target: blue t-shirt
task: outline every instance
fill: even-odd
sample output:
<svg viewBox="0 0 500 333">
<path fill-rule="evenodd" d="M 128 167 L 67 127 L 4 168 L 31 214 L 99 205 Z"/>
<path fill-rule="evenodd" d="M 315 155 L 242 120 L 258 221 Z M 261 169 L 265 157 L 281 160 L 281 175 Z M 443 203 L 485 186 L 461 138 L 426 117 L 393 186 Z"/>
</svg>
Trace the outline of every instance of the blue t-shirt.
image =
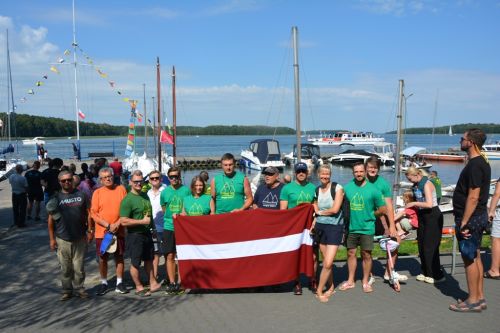
<svg viewBox="0 0 500 333">
<path fill-rule="evenodd" d="M 261 184 L 257 189 L 254 195 L 254 204 L 256 204 L 258 208 L 273 209 L 280 210 L 280 197 L 281 191 L 284 185 L 280 183 L 279 185 L 274 188 L 270 188 L 265 184 Z"/>
</svg>

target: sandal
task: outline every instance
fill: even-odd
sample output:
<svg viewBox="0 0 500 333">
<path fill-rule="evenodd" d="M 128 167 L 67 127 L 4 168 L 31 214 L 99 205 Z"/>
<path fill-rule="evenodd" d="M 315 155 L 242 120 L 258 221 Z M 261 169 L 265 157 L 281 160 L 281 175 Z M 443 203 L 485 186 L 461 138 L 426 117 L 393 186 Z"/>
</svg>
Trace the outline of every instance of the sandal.
<svg viewBox="0 0 500 333">
<path fill-rule="evenodd" d="M 326 297 L 330 297 L 333 296 L 336 292 L 334 289 L 330 289 L 323 293 L 323 295 L 325 295 Z"/>
<path fill-rule="evenodd" d="M 496 276 L 491 275 L 489 271 L 485 271 L 487 272 L 484 272 L 483 277 L 488 279 L 499 280 L 500 280 L 500 275 L 496 275 Z"/>
<path fill-rule="evenodd" d="M 136 296 L 145 297 L 151 296 L 151 294 L 148 290 L 144 289 L 143 290 L 137 291 L 135 293 Z"/>
<path fill-rule="evenodd" d="M 294 288 L 294 295 L 302 295 L 302 285 L 301 287 L 300 283 L 297 283 Z"/>
<path fill-rule="evenodd" d="M 480 301 L 476 303 L 470 303 L 466 301 L 461 303 L 451 304 L 449 307 L 450 310 L 456 312 L 481 312 L 482 310 Z"/>
<path fill-rule="evenodd" d="M 373 291 L 373 289 L 371 285 L 367 283 L 368 284 L 363 284 L 363 292 L 368 293 L 374 292 Z"/>
<path fill-rule="evenodd" d="M 355 288 L 355 283 L 351 283 L 347 281 L 343 281 L 345 282 L 342 282 L 338 289 L 342 291 L 347 291 L 347 290 Z"/>
<path fill-rule="evenodd" d="M 319 302 L 323 303 L 327 303 L 329 299 L 329 297 L 324 294 L 322 295 L 315 295 L 315 296 L 318 300 Z"/>
<path fill-rule="evenodd" d="M 483 298 L 484 299 L 479 299 L 478 302 L 480 305 L 482 310 L 486 310 L 487 308 L 487 304 L 485 299 Z M 457 298 L 457 304 L 465 302 L 459 298 L 458 300 Z"/>
</svg>

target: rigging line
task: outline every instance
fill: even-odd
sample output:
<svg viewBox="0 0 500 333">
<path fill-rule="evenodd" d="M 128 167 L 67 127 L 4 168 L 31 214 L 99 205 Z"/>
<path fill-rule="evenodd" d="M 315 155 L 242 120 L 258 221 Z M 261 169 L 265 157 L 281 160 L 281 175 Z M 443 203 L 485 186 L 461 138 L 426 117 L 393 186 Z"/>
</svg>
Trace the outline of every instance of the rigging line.
<svg viewBox="0 0 500 333">
<path fill-rule="evenodd" d="M 285 70 L 284 73 L 285 73 L 284 80 L 283 84 L 280 90 L 282 91 L 281 96 L 280 104 L 278 109 L 277 120 L 277 124 L 279 124 L 284 105 L 285 96 L 287 92 L 287 87 L 289 78 L 289 74 L 290 70 Z M 286 56 L 287 54 L 285 68 L 287 69 L 291 68 L 290 67 L 293 49 L 292 44 L 293 46 L 293 36 L 294 35 L 290 34 L 289 44 L 287 49 Z M 276 134 L 277 128 L 276 127 L 274 133 L 273 138 Z"/>
<path fill-rule="evenodd" d="M 397 126 L 397 107 L 396 109 L 399 93 L 399 91 L 397 90 L 394 96 L 394 97 L 391 109 L 390 116 L 387 121 L 386 130 L 387 131 L 385 132 L 394 130 Z"/>
<path fill-rule="evenodd" d="M 304 78 L 306 95 L 307 104 L 309 108 L 309 114 L 310 114 L 313 126 L 314 130 L 315 128 L 315 126 L 314 115 L 312 111 L 312 108 L 310 94 L 310 89 L 309 87 L 304 64 L 302 59 L 305 57 L 301 57 L 299 60 L 300 64 L 299 68 L 300 68 Z"/>
</svg>

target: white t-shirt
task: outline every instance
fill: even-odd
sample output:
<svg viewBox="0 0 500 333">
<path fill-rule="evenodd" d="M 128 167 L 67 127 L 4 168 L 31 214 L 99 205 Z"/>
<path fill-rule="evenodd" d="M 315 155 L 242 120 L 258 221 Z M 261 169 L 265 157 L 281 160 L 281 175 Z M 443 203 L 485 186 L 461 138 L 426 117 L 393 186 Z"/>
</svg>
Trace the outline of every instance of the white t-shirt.
<svg viewBox="0 0 500 333">
<path fill-rule="evenodd" d="M 152 206 L 152 210 L 153 218 L 157 232 L 163 232 L 164 215 L 160 203 L 160 196 L 161 192 L 167 187 L 163 184 L 162 184 L 159 189 L 156 193 L 151 188 L 147 193 L 147 194 L 150 200 Z"/>
</svg>

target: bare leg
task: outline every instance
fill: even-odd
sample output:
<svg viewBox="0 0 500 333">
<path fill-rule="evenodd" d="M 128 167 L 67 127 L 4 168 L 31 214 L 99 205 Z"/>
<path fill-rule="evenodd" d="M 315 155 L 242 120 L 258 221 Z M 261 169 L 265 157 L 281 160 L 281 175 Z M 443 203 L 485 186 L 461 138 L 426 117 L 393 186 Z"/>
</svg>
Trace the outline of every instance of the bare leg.
<svg viewBox="0 0 500 333">
<path fill-rule="evenodd" d="M 167 276 L 170 283 L 174 283 L 176 282 L 175 278 L 176 268 L 175 257 L 175 253 L 168 253 L 166 259 L 166 266 Z"/>
<path fill-rule="evenodd" d="M 122 256 L 115 256 L 116 270 L 116 274 L 117 278 L 123 278 L 124 274 L 124 257 Z"/>
<path fill-rule="evenodd" d="M 352 285 L 355 281 L 355 276 L 357 264 L 356 252 L 356 248 L 352 248 L 354 249 L 348 249 L 348 257 L 347 261 L 348 265 L 348 283 Z"/>
<path fill-rule="evenodd" d="M 107 281 L 108 263 L 107 258 L 105 258 L 99 257 L 99 270 L 101 279 L 106 279 Z"/>
<path fill-rule="evenodd" d="M 473 261 L 463 258 L 466 274 L 467 284 L 469 292 L 469 295 L 467 299 L 468 303 L 477 303 L 479 299 L 479 281 L 478 283 L 480 273 L 479 268 L 477 264 L 477 258 Z"/>
<path fill-rule="evenodd" d="M 372 260 L 371 251 L 366 250 L 362 250 L 361 253 L 362 257 L 363 275 L 362 283 L 367 285 L 369 279 L 372 267 Z"/>
<path fill-rule="evenodd" d="M 33 205 L 33 201 L 28 200 L 27 207 L 27 217 L 31 218 L 31 216 Z"/>
<path fill-rule="evenodd" d="M 135 285 L 136 289 L 136 291 L 140 291 L 144 290 L 144 286 L 142 284 L 140 280 L 139 274 L 139 270 L 135 267 L 131 265 L 130 268 L 130 274 Z"/>
<path fill-rule="evenodd" d="M 158 272 L 159 258 L 160 258 L 159 254 L 155 254 L 154 256 L 153 263 L 153 273 L 155 277 L 158 277 Z"/>
<path fill-rule="evenodd" d="M 36 201 L 34 202 L 35 212 L 35 217 L 38 218 L 40 217 L 40 201 Z M 30 216 L 31 214 L 31 209 L 30 211 Z"/>
<path fill-rule="evenodd" d="M 153 267 L 152 260 L 149 260 L 144 262 L 144 265 L 147 276 L 149 276 L 150 289 L 152 293 L 153 292 L 158 290 L 162 287 L 161 286 L 156 279 L 156 278 L 153 274 Z"/>
<path fill-rule="evenodd" d="M 320 274 L 318 286 L 317 291 L 317 295 L 319 296 L 323 295 L 323 290 L 326 284 L 327 280 L 333 279 L 332 269 L 334 260 L 338 247 L 339 246 L 333 245 L 325 245 L 321 244 L 320 247 L 321 251 L 323 254 L 323 267 Z M 333 282 L 329 290 L 334 290 Z"/>
<path fill-rule="evenodd" d="M 500 269 L 500 238 L 496 237 L 491 237 L 491 266 L 489 272 L 491 276 L 498 276 L 500 272 L 499 267 Z"/>
</svg>

